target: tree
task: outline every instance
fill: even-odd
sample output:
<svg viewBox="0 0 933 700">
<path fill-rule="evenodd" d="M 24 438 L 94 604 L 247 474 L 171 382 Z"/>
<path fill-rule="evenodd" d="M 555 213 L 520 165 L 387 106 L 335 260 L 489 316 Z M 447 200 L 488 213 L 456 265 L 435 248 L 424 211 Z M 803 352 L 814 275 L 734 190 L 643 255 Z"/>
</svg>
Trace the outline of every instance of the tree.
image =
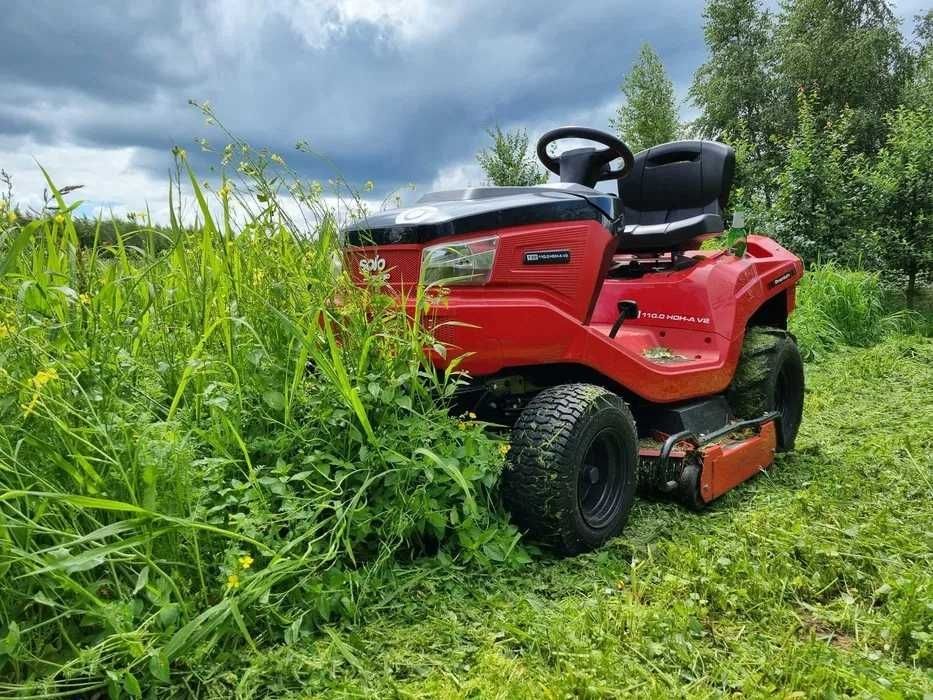
<svg viewBox="0 0 933 700">
<path fill-rule="evenodd" d="M 706 5 L 704 29 L 709 58 L 696 72 L 688 95 L 701 112 L 692 126 L 701 138 L 721 140 L 736 147 L 741 157 L 741 163 L 736 184 L 746 198 L 763 198 L 766 206 L 770 205 L 774 189 L 773 172 L 781 161 L 780 139 L 775 138 L 775 126 L 785 119 L 775 114 L 780 107 L 775 98 L 777 88 L 774 76 L 773 21 L 769 13 L 761 9 L 759 0 L 710 0 Z"/>
<path fill-rule="evenodd" d="M 798 126 L 788 143 L 786 159 L 776 179 L 777 186 L 774 204 L 769 213 L 768 228 L 781 242 L 807 261 L 840 261 L 844 263 L 857 262 L 860 252 L 856 247 L 868 210 L 862 179 L 857 176 L 865 168 L 866 156 L 857 152 L 852 142 L 851 111 L 846 111 L 836 120 L 823 120 L 818 111 L 819 97 L 801 90 L 797 97 Z"/>
<path fill-rule="evenodd" d="M 923 56 L 927 55 L 933 48 L 933 9 L 929 9 L 923 14 L 919 14 L 914 17 L 915 24 L 914 33 L 915 39 L 914 44 L 918 55 Z"/>
<path fill-rule="evenodd" d="M 548 173 L 538 168 L 536 158 L 529 148 L 529 137 L 524 129 L 503 132 L 497 125 L 493 130 L 486 130 L 493 142 L 491 148 L 484 149 L 476 156 L 490 183 L 499 186 L 529 186 L 545 183 L 548 179 Z"/>
<path fill-rule="evenodd" d="M 908 305 L 913 305 L 918 277 L 933 273 L 933 147 L 933 109 L 924 104 L 914 109 L 900 107 L 889 119 L 890 127 L 888 141 L 879 153 L 870 177 L 876 197 L 879 229 L 878 252 L 887 270 L 902 273 L 906 278 L 906 293 Z"/>
<path fill-rule="evenodd" d="M 933 110 L 933 10 L 929 10 L 925 14 L 916 16 L 914 34 L 915 39 L 910 48 L 911 66 L 911 79 L 906 82 L 902 99 L 902 103 L 912 108 L 925 107 Z"/>
<path fill-rule="evenodd" d="M 847 108 L 851 110 L 856 149 L 866 153 L 875 153 L 884 142 L 885 115 L 897 107 L 904 82 L 910 71 L 909 55 L 889 0 L 784 0 L 779 18 L 775 39 L 777 54 L 776 71 L 781 90 L 778 100 L 793 106 L 797 91 L 803 89 L 820 100 L 813 106 L 824 120 L 834 118 Z M 793 127 L 792 119 L 781 126 L 786 134 Z"/>
<path fill-rule="evenodd" d="M 642 45 L 638 61 L 622 81 L 621 90 L 625 96 L 625 102 L 618 108 L 616 118 L 610 120 L 610 125 L 627 144 L 636 152 L 657 144 L 675 140 L 679 129 L 678 112 L 675 104 L 673 85 L 667 75 L 662 62 L 650 45 L 646 43 Z"/>
</svg>

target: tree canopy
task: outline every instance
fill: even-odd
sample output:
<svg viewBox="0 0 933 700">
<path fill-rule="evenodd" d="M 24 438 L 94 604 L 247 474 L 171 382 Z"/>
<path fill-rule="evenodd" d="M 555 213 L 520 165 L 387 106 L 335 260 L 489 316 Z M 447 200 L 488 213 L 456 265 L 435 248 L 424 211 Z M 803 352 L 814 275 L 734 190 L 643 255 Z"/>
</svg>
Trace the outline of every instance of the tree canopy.
<svg viewBox="0 0 933 700">
<path fill-rule="evenodd" d="M 476 155 L 477 159 L 491 184 L 499 186 L 528 186 L 545 183 L 548 179 L 549 174 L 539 168 L 536 157 L 529 148 L 529 138 L 525 129 L 504 131 L 497 125 L 494 129 L 486 130 L 493 144 Z"/>
<path fill-rule="evenodd" d="M 645 42 L 641 48 L 638 61 L 624 78 L 620 88 L 626 99 L 618 108 L 616 117 L 609 122 L 621 138 L 635 153 L 657 144 L 675 140 L 679 129 L 678 113 L 675 102 L 673 85 L 665 70 L 663 63 L 651 46 Z"/>
</svg>

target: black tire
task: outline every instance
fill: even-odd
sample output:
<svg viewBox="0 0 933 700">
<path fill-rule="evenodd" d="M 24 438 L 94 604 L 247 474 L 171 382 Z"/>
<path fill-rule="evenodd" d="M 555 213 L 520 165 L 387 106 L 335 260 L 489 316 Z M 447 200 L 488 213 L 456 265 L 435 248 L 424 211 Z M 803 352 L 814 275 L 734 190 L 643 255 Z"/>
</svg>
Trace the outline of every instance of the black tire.
<svg viewBox="0 0 933 700">
<path fill-rule="evenodd" d="M 776 410 L 782 413 L 778 428 L 778 451 L 792 451 L 802 418 L 804 394 L 804 376 L 803 363 L 793 336 L 785 330 L 769 327 L 752 327 L 747 330 L 739 363 L 727 396 L 730 406 L 738 418 L 753 419 L 767 412 Z"/>
<path fill-rule="evenodd" d="M 549 388 L 539 393 L 521 413 L 513 428 L 508 464 L 502 478 L 502 492 L 505 503 L 517 525 L 533 537 L 569 555 L 594 549 L 621 531 L 627 520 L 635 495 L 638 441 L 634 420 L 628 407 L 620 397 L 598 386 L 586 384 L 569 384 Z"/>
</svg>

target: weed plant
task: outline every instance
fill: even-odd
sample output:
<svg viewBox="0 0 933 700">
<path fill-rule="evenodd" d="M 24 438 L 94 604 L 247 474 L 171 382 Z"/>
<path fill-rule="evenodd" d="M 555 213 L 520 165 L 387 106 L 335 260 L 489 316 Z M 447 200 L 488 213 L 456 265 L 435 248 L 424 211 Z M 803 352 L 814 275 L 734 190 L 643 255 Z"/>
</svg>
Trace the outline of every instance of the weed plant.
<svg viewBox="0 0 933 700">
<path fill-rule="evenodd" d="M 504 450 L 473 420 L 448 416 L 446 401 L 458 382 L 456 375 L 434 371 L 423 349 L 434 340 L 375 287 L 358 289 L 341 270 L 337 227 L 318 186 L 296 180 L 281 158 L 234 140 L 224 151 L 225 166 L 235 157 L 241 164 L 215 193 L 200 185 L 181 150 L 176 154 L 199 210 L 199 223 L 187 228 L 174 216 L 167 231 L 142 227 L 131 234 L 146 245 L 130 246 L 120 230 L 84 245 L 75 231 L 74 209 L 48 180 L 58 207 L 46 217 L 24 222 L 6 199 L 0 231 L 0 693 L 48 695 L 107 689 L 111 697 L 180 682 L 204 660 L 278 643 L 293 643 L 337 619 L 357 620 L 368 605 L 384 596 L 383 584 L 395 563 L 431 551 L 447 561 L 506 564 L 528 558 L 492 498 Z M 422 293 L 415 300 L 420 314 L 430 313 L 430 301 Z"/>
<path fill-rule="evenodd" d="M 796 336 L 806 359 L 816 359 L 841 346 L 869 347 L 891 333 L 918 331 L 924 322 L 919 314 L 906 310 L 900 305 L 888 305 L 889 296 L 883 286 L 878 273 L 861 270 L 846 269 L 829 263 L 811 265 L 797 289 L 797 308 L 791 319 L 791 329 Z"/>
</svg>

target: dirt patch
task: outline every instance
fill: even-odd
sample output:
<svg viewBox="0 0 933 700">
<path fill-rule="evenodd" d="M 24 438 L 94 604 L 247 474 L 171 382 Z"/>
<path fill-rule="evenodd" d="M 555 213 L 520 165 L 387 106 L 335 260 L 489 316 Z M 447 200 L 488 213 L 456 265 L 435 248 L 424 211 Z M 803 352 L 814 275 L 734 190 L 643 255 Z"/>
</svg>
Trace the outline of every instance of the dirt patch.
<svg viewBox="0 0 933 700">
<path fill-rule="evenodd" d="M 816 638 L 840 649 L 851 650 L 856 646 L 856 640 L 847 633 L 833 626 L 832 622 L 816 617 L 812 613 L 804 611 L 800 613 L 801 626 L 800 631 L 802 637 L 811 634 Z"/>
</svg>

